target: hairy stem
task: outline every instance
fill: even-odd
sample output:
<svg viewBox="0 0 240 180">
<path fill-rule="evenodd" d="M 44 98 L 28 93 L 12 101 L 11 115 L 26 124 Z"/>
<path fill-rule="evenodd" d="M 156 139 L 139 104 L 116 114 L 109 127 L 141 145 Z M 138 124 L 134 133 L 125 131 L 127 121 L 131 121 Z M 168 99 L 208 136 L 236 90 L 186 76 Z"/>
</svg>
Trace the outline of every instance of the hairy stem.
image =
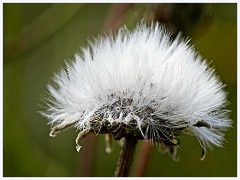
<svg viewBox="0 0 240 180">
<path fill-rule="evenodd" d="M 133 158 L 137 143 L 137 139 L 131 136 L 126 136 L 125 139 L 125 141 L 122 149 L 120 155 L 119 159 L 115 173 L 115 177 L 126 177 L 130 174 L 129 173 Z"/>
</svg>

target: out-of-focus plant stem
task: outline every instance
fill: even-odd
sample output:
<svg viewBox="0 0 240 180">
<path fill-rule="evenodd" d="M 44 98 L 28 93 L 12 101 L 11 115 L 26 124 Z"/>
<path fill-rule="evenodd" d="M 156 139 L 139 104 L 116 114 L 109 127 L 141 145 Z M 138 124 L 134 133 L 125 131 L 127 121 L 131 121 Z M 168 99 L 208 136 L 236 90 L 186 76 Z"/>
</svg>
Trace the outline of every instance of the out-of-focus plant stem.
<svg viewBox="0 0 240 180">
<path fill-rule="evenodd" d="M 96 147 L 96 142 L 97 140 L 95 134 L 91 134 L 91 132 L 85 139 L 84 148 L 82 150 L 82 158 L 80 164 L 81 164 L 80 175 L 84 177 L 88 177 L 91 176 L 94 162 L 95 151 Z"/>
<path fill-rule="evenodd" d="M 122 24 L 122 23 L 124 16 L 131 6 L 131 4 L 129 3 L 113 3 L 111 6 L 110 10 L 105 22 L 104 29 L 107 30 L 110 28 L 113 34 L 115 33 Z"/>
<path fill-rule="evenodd" d="M 150 140 L 143 142 L 142 146 L 141 147 L 140 154 L 139 152 L 140 156 L 138 160 L 137 165 L 135 172 L 135 176 L 138 177 L 143 177 L 145 173 L 145 171 L 147 167 L 150 157 L 150 156 L 152 149 L 153 146 L 151 145 Z"/>
</svg>

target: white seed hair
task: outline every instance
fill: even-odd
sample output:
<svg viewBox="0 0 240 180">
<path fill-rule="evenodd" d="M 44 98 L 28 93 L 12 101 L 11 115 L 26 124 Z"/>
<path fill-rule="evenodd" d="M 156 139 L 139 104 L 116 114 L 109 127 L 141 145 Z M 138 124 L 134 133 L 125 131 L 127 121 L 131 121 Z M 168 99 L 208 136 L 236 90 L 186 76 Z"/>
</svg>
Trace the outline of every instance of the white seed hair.
<svg viewBox="0 0 240 180">
<path fill-rule="evenodd" d="M 48 85 L 48 90 L 51 97 L 47 100 L 48 108 L 43 114 L 49 118 L 51 124 L 53 124 L 55 129 L 53 136 L 59 131 L 70 125 L 74 124 L 76 128 L 82 131 L 87 131 L 91 129 L 91 119 L 97 115 L 102 114 L 102 121 L 106 121 L 111 124 L 116 123 L 129 124 L 133 119 L 145 140 L 149 136 L 153 139 L 158 137 L 157 130 L 166 133 L 162 128 L 175 129 L 185 128 L 184 134 L 190 134 L 197 137 L 203 148 L 211 147 L 211 145 L 222 146 L 224 141 L 224 131 L 231 126 L 231 121 L 228 117 L 228 112 L 225 108 L 227 100 L 226 95 L 223 89 L 224 85 L 216 75 L 213 68 L 208 67 L 207 63 L 194 49 L 188 42 L 179 35 L 172 41 L 170 35 L 161 24 L 155 23 L 148 25 L 142 22 L 132 32 L 125 27 L 121 28 L 115 36 L 111 35 L 98 38 L 95 42 L 90 43 L 90 47 L 82 49 L 81 53 L 77 53 L 73 62 L 67 63 L 65 68 L 59 73 L 55 75 L 53 85 Z M 148 114 L 140 115 L 145 107 L 152 108 Z M 166 120 L 165 123 L 158 122 L 159 119 Z M 123 101 L 127 99 L 132 101 L 128 103 Z M 148 126 L 143 131 L 142 126 Z"/>
</svg>

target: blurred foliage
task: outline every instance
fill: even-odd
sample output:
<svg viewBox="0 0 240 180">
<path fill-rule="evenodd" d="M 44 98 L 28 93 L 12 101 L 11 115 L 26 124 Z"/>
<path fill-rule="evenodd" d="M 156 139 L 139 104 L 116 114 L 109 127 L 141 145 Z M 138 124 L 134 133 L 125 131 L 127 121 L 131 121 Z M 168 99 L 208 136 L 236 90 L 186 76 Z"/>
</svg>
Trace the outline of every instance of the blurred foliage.
<svg viewBox="0 0 240 180">
<path fill-rule="evenodd" d="M 54 73 L 64 66 L 64 60 L 70 60 L 81 46 L 87 45 L 87 40 L 101 34 L 112 4 L 49 4 L 3 3 L 3 40 L 4 44 L 3 81 L 3 176 L 80 176 L 82 154 L 75 151 L 75 142 L 76 130 L 72 128 L 52 139 L 48 135 L 50 126 L 46 124 L 47 120 L 40 116 L 38 111 L 43 109 L 41 105 L 41 96 L 45 94 L 46 86 L 51 79 Z M 158 147 L 154 148 L 144 176 L 237 176 L 237 142 L 236 137 L 237 117 L 236 113 L 237 105 L 237 22 L 237 4 L 132 4 L 124 15 L 122 23 L 132 28 L 141 19 L 164 21 L 159 8 L 164 7 L 168 13 L 172 13 L 171 18 L 165 18 L 165 22 L 171 28 L 176 25 L 177 30 L 182 30 L 184 34 L 191 37 L 191 44 L 195 44 L 195 48 L 215 67 L 218 74 L 226 85 L 226 89 L 229 93 L 228 97 L 230 104 L 228 108 L 232 110 L 231 117 L 234 121 L 234 127 L 226 133 L 227 142 L 224 148 L 215 148 L 214 151 L 209 150 L 205 161 L 199 161 L 201 149 L 197 141 L 190 137 L 181 137 L 179 152 L 181 161 L 175 162 L 168 156 L 158 152 Z M 115 142 L 115 149 L 111 155 L 105 154 L 104 135 L 98 135 L 91 176 L 113 176 L 119 153 L 119 145 Z M 140 145 L 138 145 L 132 173 L 133 176 L 140 150 Z"/>
</svg>

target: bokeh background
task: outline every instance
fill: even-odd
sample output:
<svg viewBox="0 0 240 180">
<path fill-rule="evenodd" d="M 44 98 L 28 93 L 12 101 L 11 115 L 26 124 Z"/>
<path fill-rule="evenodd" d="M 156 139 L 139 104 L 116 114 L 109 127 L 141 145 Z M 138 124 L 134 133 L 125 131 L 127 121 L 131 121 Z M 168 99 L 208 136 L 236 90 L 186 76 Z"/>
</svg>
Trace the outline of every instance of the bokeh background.
<svg viewBox="0 0 240 180">
<path fill-rule="evenodd" d="M 226 134 L 227 141 L 224 148 L 214 148 L 213 152 L 209 150 L 205 161 L 200 161 L 201 148 L 196 139 L 189 137 L 180 137 L 181 142 L 179 150 L 180 161 L 175 162 L 166 154 L 162 154 L 157 147 L 147 148 L 143 142 L 139 143 L 130 176 L 169 176 L 174 177 L 203 176 L 237 176 L 237 117 L 236 113 L 237 101 L 237 4 L 142 4 L 65 4 L 35 3 L 31 4 L 23 3 L 3 3 L 3 46 L 4 50 L 3 75 L 3 176 L 10 176 L 113 176 L 118 158 L 120 146 L 114 142 L 114 151 L 110 154 L 105 153 L 104 135 L 88 136 L 83 142 L 82 150 L 78 153 L 75 148 L 75 138 L 78 132 L 73 128 L 68 130 L 53 138 L 48 137 L 50 127 L 47 123 L 47 119 L 40 116 L 38 111 L 43 110 L 41 106 L 41 99 L 46 91 L 46 86 L 51 80 L 52 76 L 64 66 L 64 61 L 71 59 L 81 46 L 87 45 L 89 39 L 110 29 L 114 32 L 123 24 L 127 25 L 130 29 L 143 18 L 147 21 L 158 21 L 164 23 L 173 33 L 173 38 L 180 29 L 184 36 L 191 38 L 191 44 L 215 67 L 218 74 L 226 85 L 225 89 L 229 92 L 228 97 L 230 104 L 227 108 L 232 111 L 230 115 L 234 122 L 233 127 Z M 144 168 L 140 170 L 139 166 L 144 164 Z M 145 163 L 142 156 L 146 156 Z"/>
</svg>

